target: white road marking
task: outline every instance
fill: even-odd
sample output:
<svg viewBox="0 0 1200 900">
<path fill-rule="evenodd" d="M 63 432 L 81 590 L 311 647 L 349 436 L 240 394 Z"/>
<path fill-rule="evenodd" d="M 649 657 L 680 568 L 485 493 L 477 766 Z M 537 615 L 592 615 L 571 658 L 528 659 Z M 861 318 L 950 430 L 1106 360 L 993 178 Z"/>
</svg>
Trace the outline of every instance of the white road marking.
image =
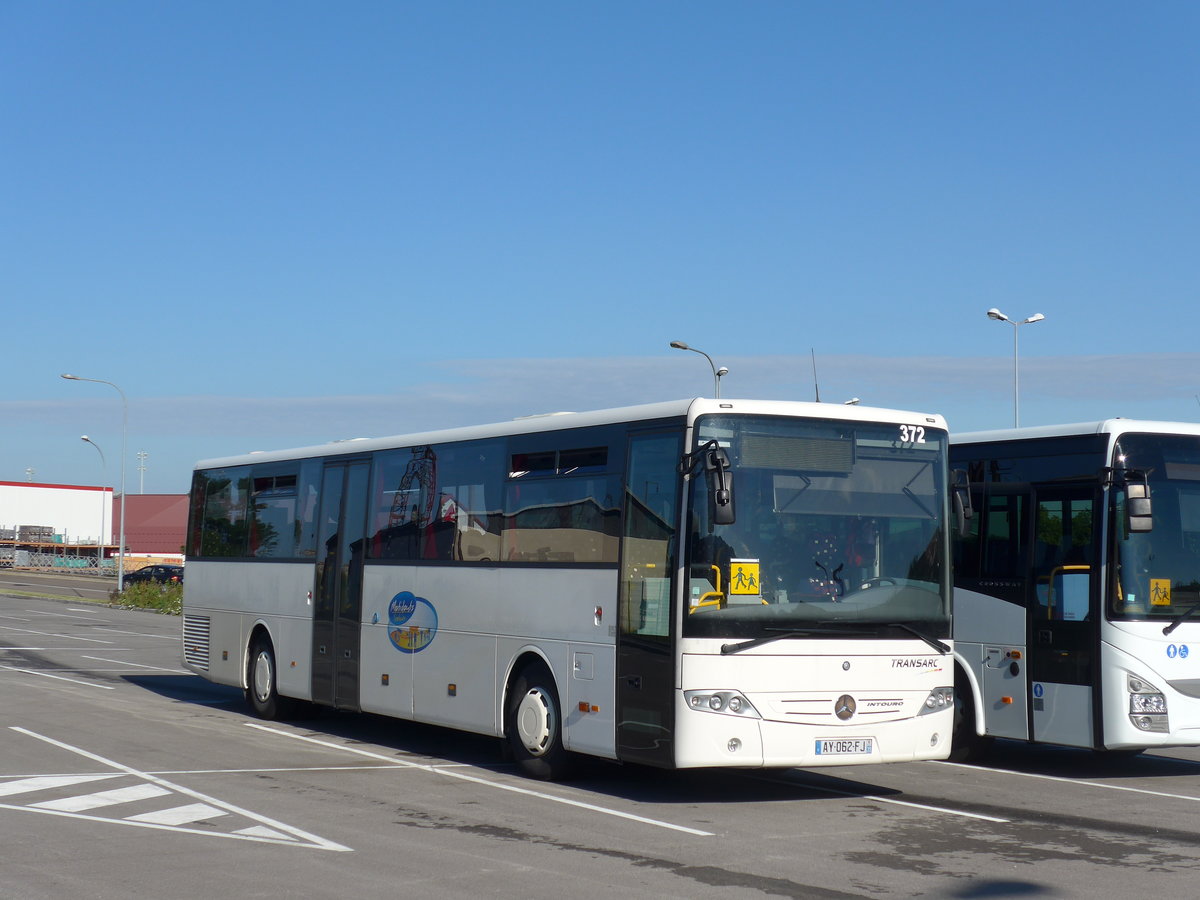
<svg viewBox="0 0 1200 900">
<path fill-rule="evenodd" d="M 231 804 L 80 748 L 18 726 L 9 726 L 11 730 L 103 765 L 125 775 L 132 776 L 167 793 L 178 793 L 215 809 L 253 820 L 260 824 L 237 832 L 217 832 L 210 830 L 194 829 L 137 816 L 122 819 L 104 818 L 42 804 L 22 806 L 0 803 L 0 808 L 69 816 L 92 821 L 126 824 L 134 826 L 245 840 L 252 840 L 297 846 L 299 841 L 313 848 L 349 852 L 350 848 L 262 815 Z M 86 779 L 105 776 L 73 776 Z M 192 804 L 192 812 L 198 807 Z"/>
<path fill-rule="evenodd" d="M 110 690 L 114 690 L 115 687 L 107 685 L 102 685 L 84 681 L 51 674 L 43 671 L 0 665 L 0 669 L 45 677 L 91 687 Z"/>
<path fill-rule="evenodd" d="M 177 642 L 181 641 L 181 635 L 177 633 L 167 635 L 137 632 L 106 628 L 105 633 L 152 638 Z"/>
<path fill-rule="evenodd" d="M 102 808 L 109 806 L 168 795 L 171 792 L 156 784 L 144 783 L 128 787 L 30 804 L 31 807 L 53 810 L 76 812 Z"/>
<path fill-rule="evenodd" d="M 127 667 L 137 668 L 183 674 L 191 674 L 188 670 L 140 664 L 119 660 L 83 655 L 80 658 L 97 661 L 108 662 Z"/>
<path fill-rule="evenodd" d="M 459 772 L 452 771 L 436 766 L 414 763 L 377 753 L 321 740 L 253 723 L 244 723 L 249 727 L 272 734 L 322 746 L 334 750 L 390 762 L 394 767 L 416 769 L 481 785 L 537 798 L 667 829 L 705 837 L 714 836 L 714 833 L 649 818 L 601 806 L 512 785 L 507 785 Z"/>
<path fill-rule="evenodd" d="M 204 803 L 195 803 L 168 809 L 125 817 L 125 821 L 154 823 L 168 825 L 180 825 L 189 824 L 200 821 L 206 821 L 230 814 Z M 280 832 L 271 832 L 277 837 L 281 837 Z"/>
<path fill-rule="evenodd" d="M 30 629 L 18 628 L 11 626 L 0 625 L 0 630 L 18 632 L 24 634 L 33 634 L 41 636 L 51 637 L 56 639 L 81 641 L 91 643 L 107 644 L 111 645 L 114 642 L 105 640 L 80 637 L 58 633 L 47 632 Z"/>
<path fill-rule="evenodd" d="M 0 782 L 0 796 L 9 796 L 86 783 L 94 781 L 112 779 L 120 776 L 114 774 L 94 774 L 90 775 L 50 775 L 25 777 L 14 781 Z"/>
<path fill-rule="evenodd" d="M 765 776 L 753 776 L 762 780 L 825 793 L 887 804 L 909 807 L 943 814 L 963 817 L 996 823 L 1005 824 L 1011 820 L 976 813 L 891 798 L 878 795 L 846 791 L 814 785 L 794 779 L 773 778 Z"/>
<path fill-rule="evenodd" d="M 1157 791 L 1120 785 L 1110 784 L 1042 774 L 1022 772 L 1006 769 L 1001 769 L 944 761 L 937 761 L 942 765 L 946 765 L 986 772 L 1086 786 L 1116 791 L 1121 791 L 1159 797 L 1189 801 L 1200 802 L 1200 797 L 1196 796 Z"/>
</svg>

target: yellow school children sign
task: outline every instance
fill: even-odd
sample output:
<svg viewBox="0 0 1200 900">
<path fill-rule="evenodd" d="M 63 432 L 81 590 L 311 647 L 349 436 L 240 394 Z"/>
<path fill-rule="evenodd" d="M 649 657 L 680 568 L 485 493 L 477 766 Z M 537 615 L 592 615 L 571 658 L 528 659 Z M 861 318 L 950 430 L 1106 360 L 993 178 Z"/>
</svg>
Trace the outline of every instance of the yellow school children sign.
<svg viewBox="0 0 1200 900">
<path fill-rule="evenodd" d="M 745 560 L 735 559 L 731 561 L 729 593 L 734 596 L 759 596 L 761 592 L 760 571 L 760 563 L 756 560 Z"/>
</svg>

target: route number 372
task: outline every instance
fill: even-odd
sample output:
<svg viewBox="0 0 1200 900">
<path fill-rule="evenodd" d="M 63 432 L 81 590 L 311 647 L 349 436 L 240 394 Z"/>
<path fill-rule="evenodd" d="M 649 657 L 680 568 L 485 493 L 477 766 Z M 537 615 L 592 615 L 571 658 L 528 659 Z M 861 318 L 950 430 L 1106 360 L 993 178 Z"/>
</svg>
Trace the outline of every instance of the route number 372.
<svg viewBox="0 0 1200 900">
<path fill-rule="evenodd" d="M 899 425 L 899 440 L 903 443 L 915 443 L 922 444 L 926 442 L 924 427 L 920 426 L 904 425 Z"/>
</svg>

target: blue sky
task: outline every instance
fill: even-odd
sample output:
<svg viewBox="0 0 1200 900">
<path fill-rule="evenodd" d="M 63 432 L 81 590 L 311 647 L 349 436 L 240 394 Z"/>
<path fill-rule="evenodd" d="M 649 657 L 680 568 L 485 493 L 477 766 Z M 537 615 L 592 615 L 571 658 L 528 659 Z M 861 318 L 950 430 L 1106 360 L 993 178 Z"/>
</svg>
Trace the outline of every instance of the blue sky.
<svg viewBox="0 0 1200 900">
<path fill-rule="evenodd" d="M 0 423 L 0 481 L 114 484 L 120 456 L 120 400 L 111 387 L 60 380 L 62 371 L 114 382 L 129 396 L 127 479 L 130 491 L 184 492 L 195 460 L 234 453 L 711 393 L 712 375 L 703 357 L 667 347 L 682 339 L 729 367 L 724 396 L 812 400 L 815 353 L 822 399 L 941 412 L 958 431 L 1012 424 L 1013 327 L 987 319 L 987 308 L 1046 320 L 1019 329 L 1022 425 L 1110 417 L 1200 420 L 1200 165 L 1200 5 L 1184 3 L 511 2 L 47 2 L 0 5 L 0 288 L 5 328 Z M 86 433 L 103 448 L 109 468 L 78 437 Z"/>
</svg>

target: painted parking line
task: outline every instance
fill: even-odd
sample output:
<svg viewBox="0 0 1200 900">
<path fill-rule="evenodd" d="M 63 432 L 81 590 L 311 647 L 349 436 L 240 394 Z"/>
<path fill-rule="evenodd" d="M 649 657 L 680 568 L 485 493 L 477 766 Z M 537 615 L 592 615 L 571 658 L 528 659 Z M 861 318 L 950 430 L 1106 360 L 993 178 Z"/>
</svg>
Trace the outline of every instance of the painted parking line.
<svg viewBox="0 0 1200 900">
<path fill-rule="evenodd" d="M 823 793 L 871 801 L 884 804 L 907 807 L 942 814 L 1002 824 L 1006 824 L 1011 820 L 957 809 L 910 801 L 879 795 L 842 790 L 811 784 L 795 778 L 783 778 L 758 775 L 757 779 Z"/>
<path fill-rule="evenodd" d="M 1106 783 L 1035 773 L 1022 772 L 1008 769 L 999 769 L 981 766 L 937 760 L 937 764 L 952 766 L 997 774 L 1043 780 L 1104 789 L 1186 801 L 1200 802 L 1200 796 L 1180 794 Z"/>
<path fill-rule="evenodd" d="M 498 782 L 437 766 L 415 763 L 378 753 L 305 736 L 254 723 L 244 723 L 249 727 L 272 734 L 328 748 L 334 750 L 389 762 L 396 768 L 416 769 L 488 787 L 533 797 L 539 799 L 583 809 L 598 813 L 697 836 L 712 837 L 714 833 L 646 817 L 565 797 L 558 796 L 513 785 Z"/>
<path fill-rule="evenodd" d="M 102 823 L 115 824 L 239 840 L 246 840 L 313 849 L 346 851 L 350 848 L 300 829 L 85 750 L 18 726 L 10 726 L 10 730 L 74 754 L 115 771 L 99 774 L 26 776 L 0 782 L 0 796 L 12 802 L 0 803 L 0 809 L 56 815 Z M 126 804 L 159 802 L 159 807 L 122 816 L 120 808 Z M 118 779 L 129 783 L 99 791 L 90 789 L 97 781 Z M 213 830 L 211 822 L 229 819 L 228 830 Z M 67 794 L 38 800 L 40 793 L 67 790 Z M 109 816 L 93 815 L 94 809 L 111 811 Z M 207 828 L 187 827 L 201 823 L 210 824 Z"/>
<path fill-rule="evenodd" d="M 40 636 L 53 638 L 57 640 L 72 640 L 90 643 L 105 644 L 111 645 L 114 642 L 106 640 L 82 637 L 60 633 L 21 628 L 17 628 L 13 626 L 0 625 L 0 631 L 17 632 L 23 634 L 31 634 Z"/>
<path fill-rule="evenodd" d="M 0 665 L 0 670 L 4 670 L 17 672 L 25 674 L 34 675 L 91 687 L 109 690 L 115 690 L 114 686 L 98 684 L 77 679 L 61 676 L 38 670 L 10 666 Z"/>
<path fill-rule="evenodd" d="M 81 658 L 89 660 L 112 663 L 125 667 L 143 669 L 187 675 L 192 673 L 189 671 L 176 668 L 164 667 L 133 663 L 128 661 L 82 655 Z"/>
</svg>

